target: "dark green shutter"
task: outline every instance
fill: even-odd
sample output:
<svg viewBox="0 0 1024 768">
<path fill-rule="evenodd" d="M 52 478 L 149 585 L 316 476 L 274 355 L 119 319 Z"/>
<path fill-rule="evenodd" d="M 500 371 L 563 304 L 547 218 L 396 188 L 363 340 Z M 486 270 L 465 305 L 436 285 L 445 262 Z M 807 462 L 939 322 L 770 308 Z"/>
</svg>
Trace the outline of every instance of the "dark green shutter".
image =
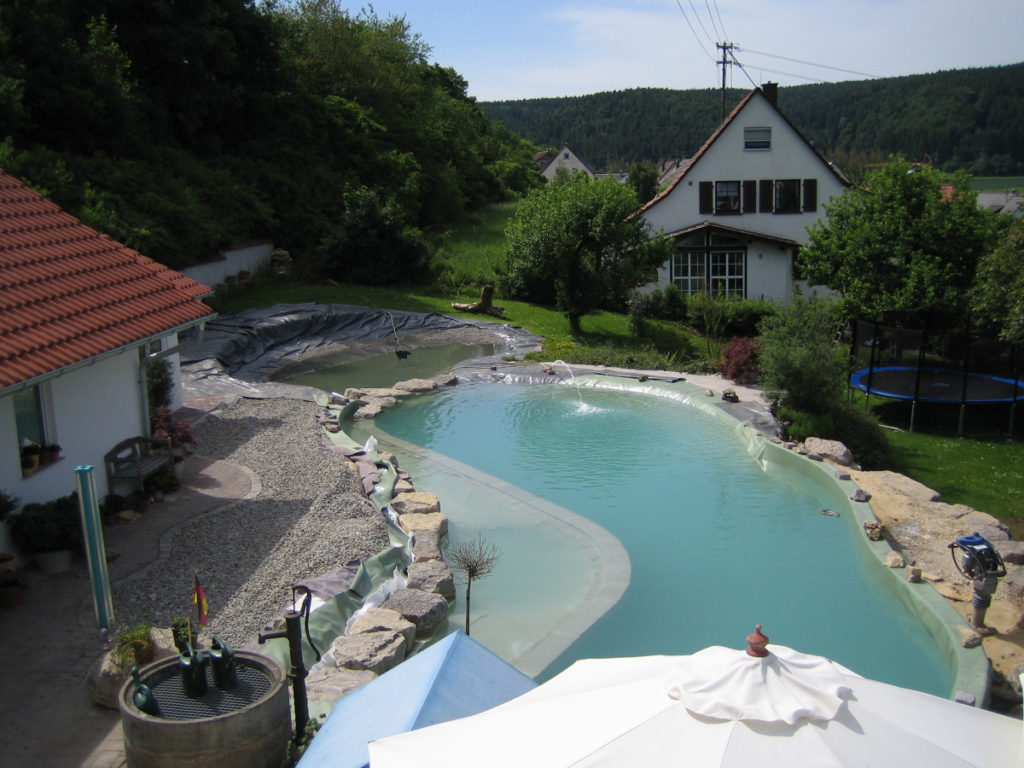
<svg viewBox="0 0 1024 768">
<path fill-rule="evenodd" d="M 743 196 L 742 209 L 743 213 L 757 213 L 757 183 L 753 180 L 744 180 L 742 183 L 742 190 Z"/>
<path fill-rule="evenodd" d="M 803 179 L 803 212 L 815 212 L 817 209 L 817 183 L 816 179 Z"/>
<path fill-rule="evenodd" d="M 774 184 L 773 180 L 762 179 L 759 183 L 760 203 L 760 212 L 765 213 L 771 213 L 774 209 Z"/>
<path fill-rule="evenodd" d="M 699 182 L 699 212 L 702 214 L 714 214 L 714 197 L 713 182 L 707 181 Z"/>
</svg>

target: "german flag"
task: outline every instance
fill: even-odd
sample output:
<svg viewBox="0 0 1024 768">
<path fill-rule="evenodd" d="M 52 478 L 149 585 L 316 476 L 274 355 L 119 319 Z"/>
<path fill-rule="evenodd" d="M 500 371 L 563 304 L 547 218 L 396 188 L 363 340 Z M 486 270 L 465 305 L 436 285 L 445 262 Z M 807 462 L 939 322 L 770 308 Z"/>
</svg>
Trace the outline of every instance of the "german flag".
<svg viewBox="0 0 1024 768">
<path fill-rule="evenodd" d="M 196 573 L 193 591 L 193 605 L 195 605 L 198 615 L 198 623 L 202 626 L 207 626 L 207 621 L 208 605 L 204 590 Z"/>
</svg>

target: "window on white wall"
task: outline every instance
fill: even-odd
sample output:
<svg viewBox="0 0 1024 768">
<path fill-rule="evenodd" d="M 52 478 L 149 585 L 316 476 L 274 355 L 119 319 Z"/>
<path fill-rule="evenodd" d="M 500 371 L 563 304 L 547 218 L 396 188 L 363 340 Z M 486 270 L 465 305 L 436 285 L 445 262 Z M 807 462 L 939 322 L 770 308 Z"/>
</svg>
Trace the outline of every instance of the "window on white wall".
<svg viewBox="0 0 1024 768">
<path fill-rule="evenodd" d="M 719 181 L 715 183 L 715 214 L 732 214 L 741 212 L 740 181 Z"/>
<path fill-rule="evenodd" d="M 771 127 L 748 127 L 744 129 L 744 148 L 748 150 L 769 150 L 771 147 Z"/>
<path fill-rule="evenodd" d="M 15 414 L 17 436 L 19 447 L 23 446 L 27 443 L 33 443 L 41 446 L 47 443 L 46 437 L 45 422 L 43 415 L 43 397 L 39 386 L 25 388 L 14 393 L 12 397 Z"/>
</svg>

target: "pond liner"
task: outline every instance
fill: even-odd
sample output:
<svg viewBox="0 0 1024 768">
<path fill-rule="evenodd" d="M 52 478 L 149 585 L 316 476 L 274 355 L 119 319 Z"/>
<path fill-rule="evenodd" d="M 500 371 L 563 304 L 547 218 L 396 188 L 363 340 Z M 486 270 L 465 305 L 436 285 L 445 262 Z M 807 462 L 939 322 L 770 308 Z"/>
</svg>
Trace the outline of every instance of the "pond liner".
<svg viewBox="0 0 1024 768">
<path fill-rule="evenodd" d="M 355 305 L 310 303 L 306 304 L 282 304 L 267 308 L 254 308 L 238 314 L 218 317 L 206 324 L 202 338 L 182 348 L 180 352 L 184 384 L 194 383 L 203 391 L 254 397 L 300 396 L 311 400 L 314 389 L 269 381 L 274 374 L 288 364 L 302 359 L 326 354 L 344 344 L 402 345 L 407 337 L 445 333 L 452 334 L 464 333 L 489 334 L 496 339 L 497 359 L 502 356 L 521 355 L 540 348 L 544 339 L 512 324 L 438 314 L 376 309 Z"/>
</svg>

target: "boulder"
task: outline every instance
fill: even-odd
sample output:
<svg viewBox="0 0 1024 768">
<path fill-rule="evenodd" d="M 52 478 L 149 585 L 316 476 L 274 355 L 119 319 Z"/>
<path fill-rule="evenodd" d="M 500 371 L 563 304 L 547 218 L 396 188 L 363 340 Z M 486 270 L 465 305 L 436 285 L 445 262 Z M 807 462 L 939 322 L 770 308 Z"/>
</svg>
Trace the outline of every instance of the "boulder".
<svg viewBox="0 0 1024 768">
<path fill-rule="evenodd" d="M 422 561 L 413 562 L 408 568 L 407 588 L 438 594 L 450 601 L 455 599 L 455 590 L 453 573 L 448 565 L 439 559 L 431 559 Z"/>
<path fill-rule="evenodd" d="M 888 486 L 892 490 L 905 495 L 917 501 L 926 502 L 941 501 L 941 494 L 914 480 L 901 474 L 890 471 L 875 471 L 870 474 Z"/>
<path fill-rule="evenodd" d="M 1006 564 L 1011 564 L 1020 565 L 1024 564 L 1024 542 L 1020 541 L 1000 541 L 993 544 Z"/>
<path fill-rule="evenodd" d="M 349 669 L 368 670 L 379 675 L 396 666 L 405 659 L 408 651 L 405 638 L 401 632 L 386 630 L 365 632 L 353 635 L 343 635 L 335 639 L 330 648 L 329 658 L 333 663 L 325 656 L 326 664 Z"/>
<path fill-rule="evenodd" d="M 346 629 L 346 634 L 353 635 L 369 632 L 384 631 L 399 632 L 405 639 L 407 648 L 412 649 L 417 628 L 396 611 L 383 608 L 370 608 L 350 621 Z"/>
<path fill-rule="evenodd" d="M 379 676 L 370 670 L 359 670 L 336 667 L 322 666 L 310 671 L 305 681 L 307 697 L 310 701 L 320 702 L 332 705 L 337 703 L 340 699 Z"/>
<path fill-rule="evenodd" d="M 410 533 L 433 532 L 440 538 L 448 534 L 448 520 L 447 516 L 439 512 L 426 513 L 416 512 L 410 512 L 404 513 L 399 510 L 399 524 L 403 530 Z M 436 499 L 432 494 L 421 494 L 425 496 L 430 496 Z"/>
<path fill-rule="evenodd" d="M 418 378 L 397 382 L 393 388 L 404 393 L 419 393 L 428 392 L 438 387 L 438 382 L 433 379 L 426 379 Z"/>
<path fill-rule="evenodd" d="M 412 536 L 412 550 L 414 562 L 418 562 L 435 560 L 439 561 L 443 560 L 443 552 L 440 543 L 440 538 L 436 531 L 430 530 L 425 530 L 414 532 Z"/>
<path fill-rule="evenodd" d="M 414 491 L 416 492 L 404 493 L 392 501 L 391 506 L 394 511 L 401 516 L 421 514 L 433 514 L 440 513 L 440 503 L 438 497 L 433 493 Z"/>
<path fill-rule="evenodd" d="M 739 398 L 736 392 L 732 388 L 724 389 L 721 395 L 721 400 L 732 403 L 739 403 Z"/>
<path fill-rule="evenodd" d="M 430 593 L 415 589 L 404 588 L 394 591 L 381 606 L 395 611 L 416 626 L 416 637 L 421 638 L 429 636 L 447 618 L 448 608 L 448 601 L 439 594 Z"/>
<path fill-rule="evenodd" d="M 393 495 L 397 496 L 401 494 L 415 492 L 415 486 L 407 479 L 400 477 L 396 482 L 393 491 Z"/>
<path fill-rule="evenodd" d="M 864 489 L 857 488 L 849 498 L 853 501 L 858 502 L 868 502 L 871 498 L 871 494 L 863 490 Z"/>
<path fill-rule="evenodd" d="M 920 583 L 922 580 L 922 573 L 920 567 L 908 567 L 906 573 L 906 578 L 909 583 Z"/>
<path fill-rule="evenodd" d="M 898 568 L 903 568 L 906 566 L 906 562 L 901 554 L 893 550 L 888 553 L 885 558 L 884 563 L 886 567 L 895 569 Z"/>
<path fill-rule="evenodd" d="M 883 528 L 880 522 L 876 521 L 866 521 L 863 525 L 866 536 L 873 541 L 880 541 L 882 538 Z"/>
<path fill-rule="evenodd" d="M 842 466 L 851 466 L 853 462 L 853 456 L 849 449 L 841 442 L 834 440 L 828 440 L 815 437 L 809 437 L 805 440 L 804 444 L 810 453 L 819 455 L 833 462 Z"/>
</svg>

